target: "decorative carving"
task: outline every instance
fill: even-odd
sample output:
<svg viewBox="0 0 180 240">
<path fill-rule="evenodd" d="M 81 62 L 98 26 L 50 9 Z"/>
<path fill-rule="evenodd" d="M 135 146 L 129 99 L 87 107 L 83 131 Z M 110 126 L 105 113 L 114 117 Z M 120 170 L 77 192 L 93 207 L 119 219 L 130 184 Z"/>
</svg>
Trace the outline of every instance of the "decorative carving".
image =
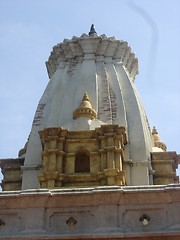
<svg viewBox="0 0 180 240">
<path fill-rule="evenodd" d="M 59 66 L 63 66 L 66 61 L 72 59 L 76 59 L 76 63 L 81 62 L 82 58 L 85 54 L 90 53 L 95 54 L 97 58 L 101 56 L 105 59 L 111 57 L 115 64 L 121 62 L 125 68 L 126 68 L 127 72 L 132 80 L 133 82 L 135 77 L 138 72 L 138 60 L 135 56 L 131 49 L 126 42 L 121 40 L 117 40 L 113 37 L 108 38 L 104 35 L 98 36 L 96 33 L 93 27 L 89 35 L 84 34 L 80 37 L 76 37 L 74 36 L 71 40 L 67 39 L 62 43 L 55 45 L 47 62 L 46 63 L 48 74 L 50 79 Z"/>
<path fill-rule="evenodd" d="M 68 227 L 72 228 L 73 227 L 77 224 L 77 220 L 73 217 L 69 217 L 66 222 L 66 223 L 68 226 Z"/>
<path fill-rule="evenodd" d="M 148 225 L 151 219 L 147 214 L 143 214 L 139 219 L 140 223 L 141 221 L 143 225 Z"/>
<path fill-rule="evenodd" d="M 125 185 L 125 174 L 122 167 L 124 159 L 124 146 L 127 142 L 125 128 L 117 125 L 102 125 L 101 127 L 90 131 L 70 131 L 60 128 L 48 128 L 39 132 L 43 147 L 42 158 L 42 170 L 38 177 L 42 188 L 50 188 L 74 186 L 115 185 Z M 86 162 L 83 169 L 75 165 L 79 163 L 79 159 Z M 77 155 L 80 153 L 87 153 L 84 155 Z M 82 159 L 85 157 L 86 155 L 86 159 Z"/>
</svg>

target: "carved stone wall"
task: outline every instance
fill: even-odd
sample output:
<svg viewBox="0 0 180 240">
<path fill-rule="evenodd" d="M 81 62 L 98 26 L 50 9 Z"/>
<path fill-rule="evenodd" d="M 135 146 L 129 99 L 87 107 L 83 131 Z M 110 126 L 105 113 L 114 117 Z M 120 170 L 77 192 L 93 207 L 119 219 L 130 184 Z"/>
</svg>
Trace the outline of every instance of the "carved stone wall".
<svg viewBox="0 0 180 240">
<path fill-rule="evenodd" d="M 43 148 L 42 155 L 42 170 L 38 177 L 42 188 L 70 187 L 75 186 L 90 186 L 113 185 L 125 185 L 125 174 L 122 167 L 124 158 L 124 146 L 127 142 L 126 137 L 125 128 L 117 125 L 104 125 L 99 128 L 89 131 L 70 131 L 60 128 L 48 128 L 41 131 L 39 133 L 42 143 Z M 77 171 L 78 167 L 74 164 L 80 164 L 80 160 L 86 169 L 81 168 L 80 172 Z M 88 162 L 89 157 L 89 167 L 87 166 Z M 87 160 L 87 163 L 82 162 Z"/>
</svg>

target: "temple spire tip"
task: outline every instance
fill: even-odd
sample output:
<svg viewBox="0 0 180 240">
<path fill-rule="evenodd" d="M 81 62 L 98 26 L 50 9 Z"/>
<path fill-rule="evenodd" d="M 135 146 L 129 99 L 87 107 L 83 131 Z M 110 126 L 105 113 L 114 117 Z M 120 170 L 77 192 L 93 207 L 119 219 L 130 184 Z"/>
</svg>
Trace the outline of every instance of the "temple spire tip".
<svg viewBox="0 0 180 240">
<path fill-rule="evenodd" d="M 94 35 L 92 34 L 97 34 L 96 30 L 95 29 L 94 24 L 92 24 L 90 29 L 89 36 Z"/>
</svg>

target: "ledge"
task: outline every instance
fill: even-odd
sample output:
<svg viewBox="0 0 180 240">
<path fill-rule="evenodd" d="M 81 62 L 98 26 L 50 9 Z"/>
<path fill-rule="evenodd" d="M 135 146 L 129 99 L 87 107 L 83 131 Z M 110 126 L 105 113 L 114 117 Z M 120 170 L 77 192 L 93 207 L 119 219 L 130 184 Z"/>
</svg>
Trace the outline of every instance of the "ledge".
<svg viewBox="0 0 180 240">
<path fill-rule="evenodd" d="M 27 195 L 40 195 L 48 195 L 72 193 L 72 194 L 76 193 L 80 193 L 109 192 L 117 192 L 132 193 L 151 192 L 162 192 L 167 191 L 176 190 L 180 191 L 180 184 L 170 184 L 168 185 L 157 185 L 137 186 L 106 186 L 92 187 L 72 188 L 68 188 L 48 189 L 43 189 L 45 188 L 39 189 L 31 189 L 16 191 L 6 191 L 0 192 L 0 197 L 8 196 Z"/>
<path fill-rule="evenodd" d="M 44 232 L 43 234 L 41 233 L 37 234 L 39 233 L 33 234 L 32 232 L 30 237 L 28 233 L 26 234 L 28 235 L 22 234 L 24 235 L 7 236 L 3 236 L 3 239 L 14 240 L 24 239 L 31 240 L 37 240 L 46 239 L 53 240 L 57 240 L 62 239 L 60 240 L 79 239 L 83 239 L 81 240 L 90 239 L 96 239 L 100 240 L 109 239 L 116 240 L 120 239 L 135 240 L 133 239 L 139 240 L 150 239 L 155 240 L 153 239 L 160 240 L 179 240 L 180 235 L 180 231 L 179 230 L 171 232 L 167 231 L 161 232 L 140 232 L 132 233 L 114 232 L 116 233 L 111 232 L 110 234 L 105 233 L 97 234 L 99 233 L 81 234 L 65 234 L 67 235 L 61 234 L 49 234 Z"/>
</svg>

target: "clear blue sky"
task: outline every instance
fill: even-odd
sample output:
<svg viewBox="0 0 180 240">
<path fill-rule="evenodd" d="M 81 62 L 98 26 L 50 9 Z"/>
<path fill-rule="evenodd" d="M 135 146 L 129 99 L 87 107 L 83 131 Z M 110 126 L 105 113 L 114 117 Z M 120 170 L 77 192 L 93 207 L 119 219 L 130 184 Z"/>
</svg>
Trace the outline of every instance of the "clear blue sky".
<svg viewBox="0 0 180 240">
<path fill-rule="evenodd" d="M 39 100 L 48 82 L 48 77 L 45 66 L 45 62 L 48 58 L 52 47 L 58 43 L 62 42 L 64 38 L 70 38 L 75 35 L 80 36 L 83 32 L 88 33 L 91 23 L 94 23 L 98 34 L 105 34 L 108 36 L 114 36 L 118 39 L 127 41 L 135 53 L 139 60 L 139 74 L 136 79 L 136 85 L 143 102 L 145 109 L 151 128 L 155 125 L 161 138 L 167 145 L 169 151 L 175 151 L 180 154 L 180 79 L 179 75 L 180 65 L 180 0 L 174 0 L 85 0 L 0 0 L 0 109 L 1 113 L 0 122 L 0 158 L 6 158 L 17 157 L 19 149 L 23 147 L 29 135 L 34 114 Z"/>
</svg>

